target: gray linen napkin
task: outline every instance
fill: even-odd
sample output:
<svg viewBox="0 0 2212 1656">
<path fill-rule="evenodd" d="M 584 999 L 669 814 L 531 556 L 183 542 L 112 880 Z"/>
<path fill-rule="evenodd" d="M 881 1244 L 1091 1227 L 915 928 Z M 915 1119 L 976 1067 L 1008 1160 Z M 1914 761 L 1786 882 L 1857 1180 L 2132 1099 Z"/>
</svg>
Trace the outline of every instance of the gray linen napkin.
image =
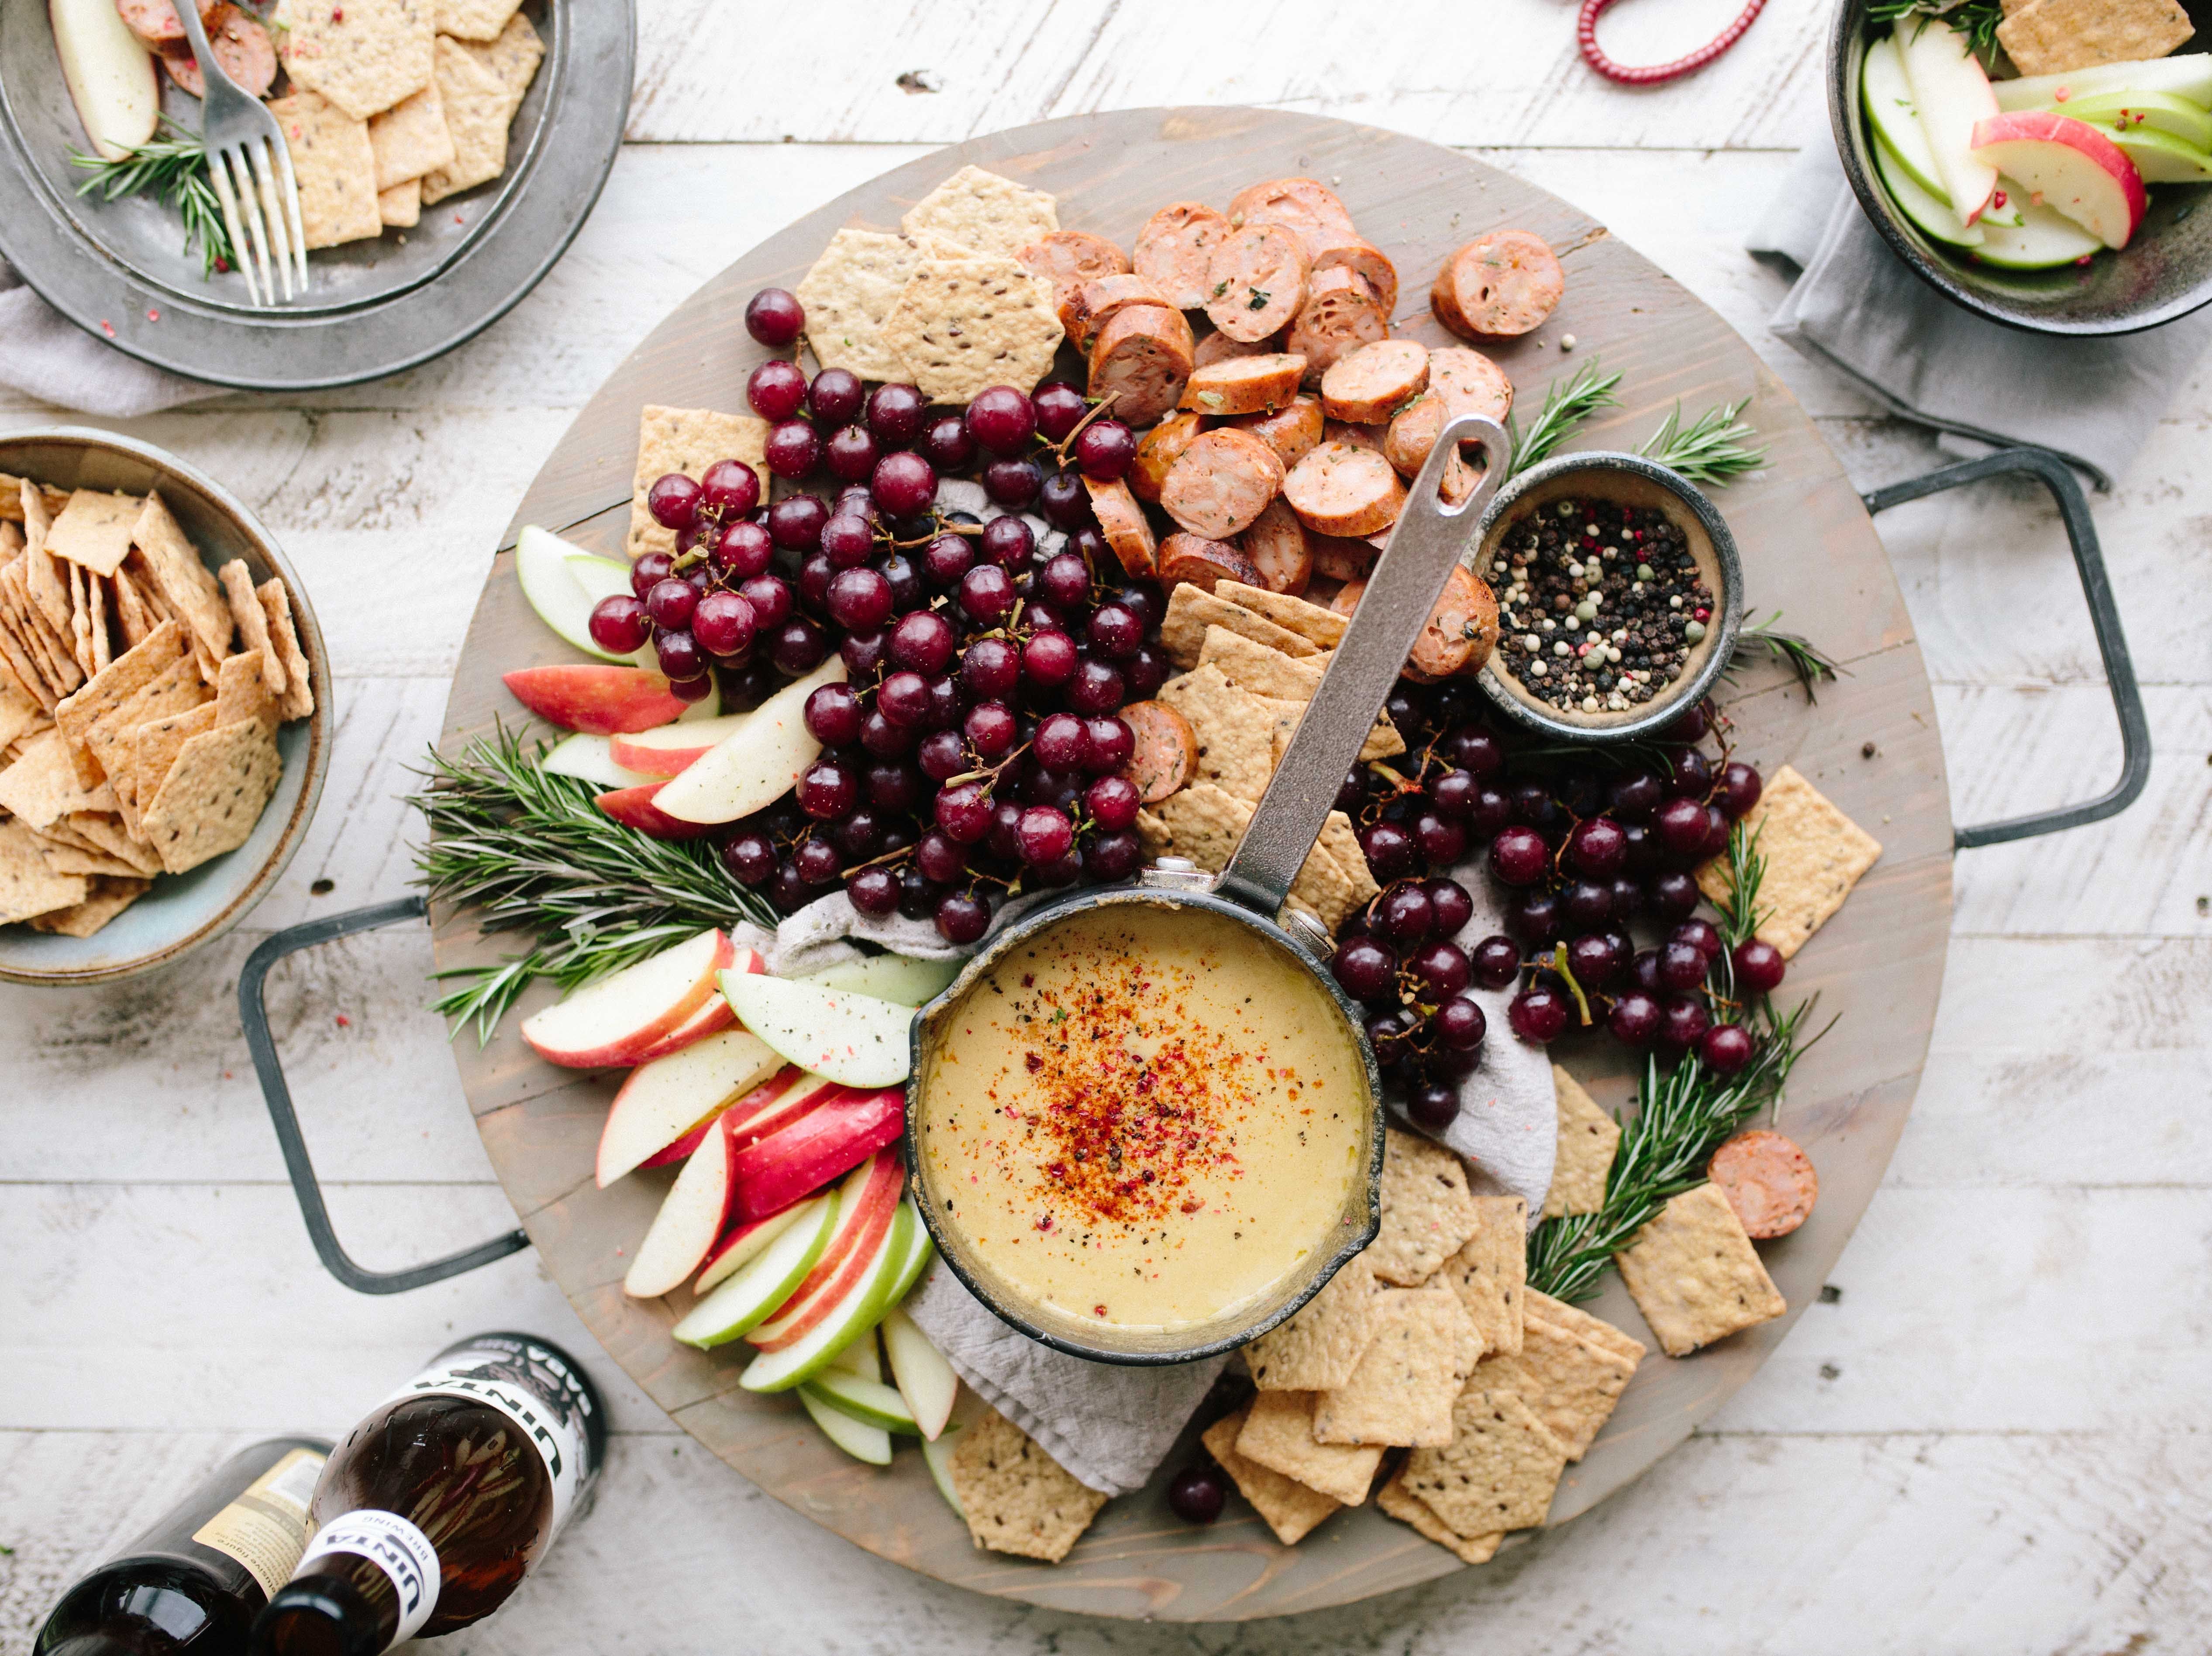
<svg viewBox="0 0 2212 1656">
<path fill-rule="evenodd" d="M 3 260 L 0 260 L 0 384 L 63 408 L 116 418 L 140 416 L 219 395 L 222 389 L 162 372 L 94 338 L 48 306 Z"/>
<path fill-rule="evenodd" d="M 1890 252 L 1851 193 L 1825 123 L 1807 145 L 1746 246 L 1753 254 L 1785 260 L 1803 271 L 1770 326 L 1801 354 L 1839 370 L 1892 412 L 1948 433 L 1999 446 L 2031 445 L 2058 452 L 2107 489 L 2123 475 L 2212 338 L 2212 307 L 2146 332 L 2115 337 L 2075 339 L 2024 333 L 1970 314 L 1922 281 Z"/>
</svg>

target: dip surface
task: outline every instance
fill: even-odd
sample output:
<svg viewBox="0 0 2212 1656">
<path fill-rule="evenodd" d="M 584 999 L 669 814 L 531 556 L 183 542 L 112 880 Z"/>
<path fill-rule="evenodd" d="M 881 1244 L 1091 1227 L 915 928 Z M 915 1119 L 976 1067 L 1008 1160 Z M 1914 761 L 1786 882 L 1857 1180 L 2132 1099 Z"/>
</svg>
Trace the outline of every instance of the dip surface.
<svg viewBox="0 0 2212 1656">
<path fill-rule="evenodd" d="M 1347 1194 L 1364 1180 L 1368 1115 L 1358 1050 L 1325 990 L 1240 924 L 1201 910 L 1127 902 L 1094 909 L 1045 931 L 1003 959 L 941 1019 L 918 1106 L 921 1172 L 945 1219 L 1007 1287 L 1070 1315 L 1124 1326 L 1164 1330 L 1208 1319 L 1266 1293 L 1315 1252 L 1336 1247 Z"/>
</svg>

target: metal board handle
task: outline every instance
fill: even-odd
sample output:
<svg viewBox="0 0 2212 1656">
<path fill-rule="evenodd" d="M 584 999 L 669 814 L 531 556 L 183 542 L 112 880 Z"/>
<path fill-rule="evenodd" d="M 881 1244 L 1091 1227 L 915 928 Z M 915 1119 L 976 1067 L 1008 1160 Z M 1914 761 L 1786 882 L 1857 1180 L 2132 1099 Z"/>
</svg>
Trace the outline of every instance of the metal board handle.
<svg viewBox="0 0 2212 1656">
<path fill-rule="evenodd" d="M 519 1228 L 483 1244 L 411 1268 L 389 1272 L 366 1270 L 352 1259 L 337 1240 L 300 1128 L 266 1015 L 264 986 L 268 972 L 280 959 L 303 949 L 401 920 L 427 917 L 427 902 L 418 895 L 295 926 L 267 937 L 250 955 L 240 977 L 239 1004 L 245 1034 L 301 1214 L 319 1259 L 339 1282 L 360 1293 L 383 1295 L 404 1292 L 460 1275 L 520 1251 L 530 1244 L 526 1234 Z"/>
<path fill-rule="evenodd" d="M 2089 824 L 2120 814 L 2141 795 L 2148 779 L 2151 749 L 2146 715 L 2087 500 L 2068 464 L 2053 451 L 2020 446 L 1944 468 L 1863 495 L 1869 513 L 1991 476 L 2009 473 L 2025 474 L 2043 482 L 2056 500 L 2068 536 L 2103 664 L 2123 742 L 2122 776 L 2110 791 L 2086 803 L 1954 830 L 1955 850 L 2030 838 Z"/>
</svg>

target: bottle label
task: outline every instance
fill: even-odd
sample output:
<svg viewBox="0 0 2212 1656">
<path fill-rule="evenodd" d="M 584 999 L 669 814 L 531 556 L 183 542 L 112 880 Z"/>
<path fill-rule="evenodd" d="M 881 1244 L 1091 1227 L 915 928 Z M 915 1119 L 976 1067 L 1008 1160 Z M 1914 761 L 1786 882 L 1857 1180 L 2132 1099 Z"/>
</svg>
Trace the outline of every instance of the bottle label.
<svg viewBox="0 0 2212 1656">
<path fill-rule="evenodd" d="M 392 1645 L 404 1643 L 422 1627 L 435 1607 L 441 1580 L 440 1562 L 433 1544 L 422 1531 L 401 1515 L 377 1509 L 362 1509 L 343 1514 L 319 1529 L 300 1561 L 301 1568 L 331 1554 L 356 1555 L 368 1559 L 386 1574 L 394 1586 L 400 1619 Z"/>
<path fill-rule="evenodd" d="M 249 1572 L 266 1596 L 273 1595 L 295 1569 L 307 1542 L 309 1502 L 327 1456 L 312 1450 L 295 1449 L 285 1454 L 192 1535 L 192 1541 L 229 1556 Z"/>
<path fill-rule="evenodd" d="M 594 1472 L 586 1422 L 592 1406 L 587 1394 L 557 1355 L 534 1342 L 505 1336 L 477 1337 L 441 1355 L 433 1365 L 385 1401 L 425 1393 L 461 1395 L 489 1404 L 510 1417 L 539 1453 L 552 1484 L 554 1509 L 547 1544 L 557 1534 Z"/>
</svg>

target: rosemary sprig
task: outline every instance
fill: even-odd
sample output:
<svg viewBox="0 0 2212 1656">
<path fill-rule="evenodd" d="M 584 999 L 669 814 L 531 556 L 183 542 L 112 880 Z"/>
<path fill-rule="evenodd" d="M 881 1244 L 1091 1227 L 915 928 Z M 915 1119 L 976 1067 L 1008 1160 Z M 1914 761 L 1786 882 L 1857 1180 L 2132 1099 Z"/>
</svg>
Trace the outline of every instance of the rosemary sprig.
<svg viewBox="0 0 2212 1656">
<path fill-rule="evenodd" d="M 763 899 L 738 883 L 702 842 L 658 840 L 614 822 L 593 804 L 593 785 L 539 769 L 543 743 L 526 751 L 522 737 L 501 725 L 452 760 L 431 752 L 425 790 L 409 799 L 422 813 L 432 836 L 416 853 L 420 881 L 433 901 L 476 909 L 482 930 L 531 934 L 535 946 L 495 966 L 453 968 L 437 975 L 462 984 L 434 1002 L 434 1010 L 487 1040 L 531 980 L 545 976 L 566 990 L 647 956 L 696 931 L 741 918 L 773 929 L 777 918 Z"/>
<path fill-rule="evenodd" d="M 1971 50 L 1987 64 L 1994 61 L 1997 45 L 1996 28 L 2005 19 L 2001 0 L 1955 0 L 1949 5 L 1929 3 L 1929 0 L 1871 0 L 1867 13 L 1870 23 L 1902 25 L 1906 17 L 1939 17 L 1966 39 Z"/>
<path fill-rule="evenodd" d="M 1729 889 L 1725 901 L 1718 905 L 1722 917 L 1720 929 L 1729 950 L 1753 935 L 1766 910 L 1759 907 L 1758 901 L 1765 870 L 1765 860 L 1758 846 L 1764 826 L 1747 831 L 1740 821 L 1730 827 L 1727 852 L 1729 863 Z"/>
<path fill-rule="evenodd" d="M 1755 429 L 1738 418 L 1750 400 L 1748 396 L 1734 403 L 1708 409 L 1684 429 L 1680 424 L 1682 411 L 1679 399 L 1662 425 L 1637 452 L 1669 467 L 1694 482 L 1722 486 L 1764 464 L 1767 452 L 1765 446 L 1746 447 L 1743 440 L 1756 435 Z"/>
<path fill-rule="evenodd" d="M 1803 636 L 1778 630 L 1775 625 L 1782 616 L 1778 610 L 1763 624 L 1741 628 L 1737 635 L 1729 664 L 1723 671 L 1723 676 L 1733 678 L 1737 661 L 1746 651 L 1764 649 L 1771 658 L 1791 667 L 1810 703 L 1817 701 L 1817 685 L 1821 680 L 1833 680 L 1847 671 Z"/>
<path fill-rule="evenodd" d="M 204 276 L 213 273 L 219 260 L 228 268 L 237 263 L 211 180 L 206 153 L 200 136 L 173 124 L 166 116 L 161 118 L 164 133 L 115 160 L 70 150 L 70 164 L 92 174 L 77 188 L 79 196 L 96 191 L 106 202 L 148 192 L 179 214 L 185 229 L 186 253 L 198 243 L 203 258 Z"/>
<path fill-rule="evenodd" d="M 1623 377 L 1620 373 L 1602 374 L 1599 361 L 1593 358 L 1564 382 L 1555 381 L 1548 390 L 1540 409 L 1524 434 L 1510 412 L 1506 425 L 1515 449 L 1509 476 L 1516 476 L 1548 457 L 1601 407 L 1619 405 L 1613 393 Z"/>
</svg>

